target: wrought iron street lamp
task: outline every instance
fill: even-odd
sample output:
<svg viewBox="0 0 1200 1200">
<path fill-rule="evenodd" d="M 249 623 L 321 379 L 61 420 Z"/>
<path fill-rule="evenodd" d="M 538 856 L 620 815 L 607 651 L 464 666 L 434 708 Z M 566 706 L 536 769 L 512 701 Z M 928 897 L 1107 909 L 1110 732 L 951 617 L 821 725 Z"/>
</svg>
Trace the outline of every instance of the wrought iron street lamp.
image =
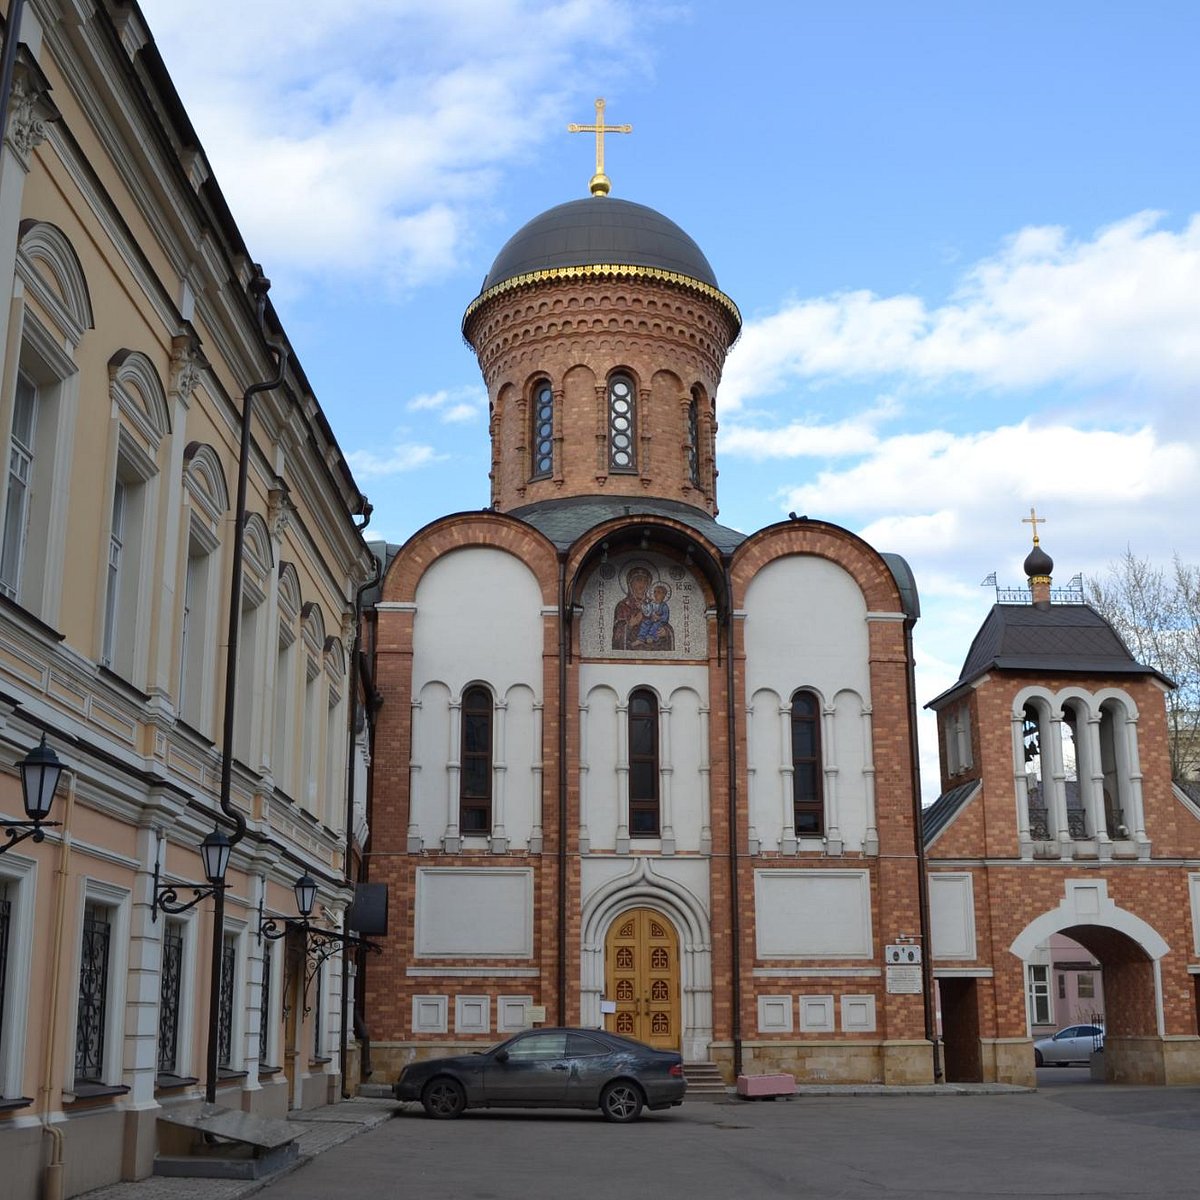
<svg viewBox="0 0 1200 1200">
<path fill-rule="evenodd" d="M 4 853 L 20 842 L 30 838 L 37 844 L 45 839 L 45 827 L 58 826 L 60 822 L 47 820 L 59 781 L 64 768 L 62 762 L 48 745 L 44 733 L 39 745 L 29 752 L 19 765 L 22 783 L 23 801 L 28 821 L 0 820 L 0 828 L 4 829 L 7 842 L 0 845 L 0 853 Z"/>
<path fill-rule="evenodd" d="M 324 961 L 341 949 L 358 947 L 381 954 L 382 948 L 377 944 L 343 930 L 321 928 L 311 925 L 309 918 L 315 906 L 318 889 L 318 882 L 306 872 L 295 881 L 293 888 L 300 920 L 266 914 L 260 898 L 258 939 L 278 940 L 286 936 L 291 929 L 301 933 L 304 939 L 304 956 L 306 964 L 304 983 L 304 1013 L 308 1014 L 307 999 L 308 989 Z"/>
<path fill-rule="evenodd" d="M 152 920 L 156 922 L 159 910 L 174 915 L 189 910 L 208 896 L 221 894 L 225 886 L 225 877 L 232 849 L 231 841 L 219 828 L 215 828 L 201 843 L 200 853 L 204 874 L 210 886 L 180 885 L 160 882 L 160 865 L 155 862 L 154 875 L 154 892 L 152 904 Z M 180 887 L 192 890 L 193 898 L 185 903 L 179 900 L 178 891 Z"/>
</svg>

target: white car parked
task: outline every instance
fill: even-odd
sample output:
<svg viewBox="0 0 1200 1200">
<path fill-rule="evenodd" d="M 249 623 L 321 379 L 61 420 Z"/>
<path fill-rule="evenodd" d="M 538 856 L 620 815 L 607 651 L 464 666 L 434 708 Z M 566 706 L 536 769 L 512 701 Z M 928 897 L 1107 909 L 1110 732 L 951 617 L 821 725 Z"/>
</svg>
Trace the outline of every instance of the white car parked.
<svg viewBox="0 0 1200 1200">
<path fill-rule="evenodd" d="M 1039 1067 L 1046 1065 L 1067 1065 L 1071 1063 L 1087 1064 L 1093 1052 L 1104 1048 L 1104 1028 L 1090 1023 L 1066 1027 L 1048 1038 L 1040 1039 L 1034 1042 L 1035 1064 Z"/>
</svg>

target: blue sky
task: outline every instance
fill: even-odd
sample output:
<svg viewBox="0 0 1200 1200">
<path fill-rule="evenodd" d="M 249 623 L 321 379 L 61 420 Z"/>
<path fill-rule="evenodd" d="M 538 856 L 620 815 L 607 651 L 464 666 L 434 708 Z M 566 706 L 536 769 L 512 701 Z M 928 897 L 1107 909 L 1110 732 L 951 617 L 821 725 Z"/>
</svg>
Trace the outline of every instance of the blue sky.
<svg viewBox="0 0 1200 1200">
<path fill-rule="evenodd" d="M 697 239 L 746 321 L 718 396 L 721 520 L 749 532 L 794 509 L 841 524 L 910 559 L 923 595 L 917 646 L 921 700 L 951 684 L 993 594 L 977 585 L 990 570 L 1017 585 L 1030 533 L 1019 521 L 1036 504 L 1057 580 L 1100 572 L 1129 545 L 1140 555 L 1199 559 L 1200 145 L 1200 5 L 1187 2 L 766 2 L 622 3 L 617 0 L 257 0 L 142 0 L 142 8 L 252 252 L 274 281 L 273 300 L 361 486 L 375 504 L 374 532 L 398 541 L 440 514 L 487 504 L 486 396 L 459 322 L 501 244 L 538 211 L 587 193 L 594 139 L 565 133 L 566 123 L 591 121 L 595 96 L 608 98 L 608 121 L 635 126 L 607 143 L 613 194 L 659 208 Z M 926 787 L 935 786 L 936 745 L 923 729 Z"/>
</svg>

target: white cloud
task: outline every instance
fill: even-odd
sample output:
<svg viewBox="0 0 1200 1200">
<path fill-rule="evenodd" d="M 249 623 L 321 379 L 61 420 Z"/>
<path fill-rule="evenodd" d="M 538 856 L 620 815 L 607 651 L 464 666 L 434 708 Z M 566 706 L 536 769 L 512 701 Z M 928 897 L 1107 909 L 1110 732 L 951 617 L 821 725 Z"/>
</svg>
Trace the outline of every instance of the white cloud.
<svg viewBox="0 0 1200 1200">
<path fill-rule="evenodd" d="M 1129 433 L 1107 430 L 1083 430 L 1066 426 L 1040 426 L 1028 420 L 1015 425 L 964 435 L 937 430 L 894 437 L 883 442 L 862 461 L 845 470 L 823 470 L 813 482 L 788 490 L 786 508 L 860 515 L 880 514 L 864 533 L 872 542 L 901 522 L 930 540 L 947 535 L 954 514 L 983 505 L 994 508 L 998 501 L 1011 504 L 1030 494 L 1036 502 L 1086 502 L 1095 508 L 1172 497 L 1196 486 L 1200 457 L 1192 444 L 1164 439 L 1148 426 Z M 931 514 L 941 513 L 941 523 L 929 521 Z"/>
<path fill-rule="evenodd" d="M 302 0 L 209 0 L 204 5 L 173 0 L 142 0 L 148 21 L 251 252 L 271 268 L 286 267 L 289 274 L 370 275 L 405 288 L 437 277 L 456 265 L 476 216 L 489 207 L 493 175 L 565 125 L 563 113 L 576 105 L 578 88 L 599 61 L 630 66 L 639 60 L 638 29 L 629 0 L 344 0 L 335 5 Z"/>
<path fill-rule="evenodd" d="M 413 443 L 399 443 L 384 455 L 363 450 L 347 453 L 346 459 L 356 477 L 361 481 L 382 478 L 414 470 L 432 463 L 444 460 L 446 456 L 438 453 L 431 445 Z"/>
<path fill-rule="evenodd" d="M 809 457 L 820 458 L 860 456 L 874 450 L 879 444 L 877 429 L 879 424 L 898 415 L 900 409 L 890 397 L 884 397 L 874 408 L 840 421 L 825 424 L 816 418 L 794 421 L 783 427 L 765 429 L 736 424 L 723 423 L 720 432 L 720 451 L 756 459 Z"/>
<path fill-rule="evenodd" d="M 864 290 L 792 302 L 773 315 L 748 323 L 728 362 L 720 397 L 726 412 L 757 398 L 780 392 L 794 382 L 835 378 L 854 380 L 895 376 L 916 387 L 955 381 L 970 387 L 1006 390 L 1035 388 L 1058 382 L 1094 386 L 1120 380 L 1132 382 L 1135 394 L 1198 387 L 1200 376 L 1200 215 L 1178 232 L 1162 228 L 1160 214 L 1140 213 L 1097 232 L 1091 239 L 1073 241 L 1061 227 L 1035 227 L 1020 231 L 994 256 L 966 270 L 956 291 L 942 306 L 932 307 L 915 294 L 881 297 Z"/>
<path fill-rule="evenodd" d="M 430 393 L 424 393 L 413 398 L 407 406 L 410 411 L 435 411 L 443 423 L 467 423 L 480 417 L 487 412 L 487 392 L 480 386 L 464 385 L 450 389 L 443 389 Z"/>
</svg>

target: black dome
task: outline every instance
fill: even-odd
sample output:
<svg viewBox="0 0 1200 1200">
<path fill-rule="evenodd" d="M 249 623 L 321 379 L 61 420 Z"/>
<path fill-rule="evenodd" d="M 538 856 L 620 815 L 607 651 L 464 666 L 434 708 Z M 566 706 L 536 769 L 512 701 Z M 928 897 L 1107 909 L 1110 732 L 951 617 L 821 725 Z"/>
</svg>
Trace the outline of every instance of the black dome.
<svg viewBox="0 0 1200 1200">
<path fill-rule="evenodd" d="M 518 276 L 558 268 L 599 265 L 641 266 L 673 272 L 718 289 L 715 274 L 696 242 L 668 218 L 646 206 L 608 196 L 593 196 L 561 204 L 534 218 L 513 235 L 501 249 L 481 287 L 481 295 L 497 285 Z"/>
<path fill-rule="evenodd" d="M 1036 543 L 1032 550 L 1025 560 L 1023 565 L 1026 577 L 1045 576 L 1050 576 L 1053 570 L 1053 559 Z"/>
</svg>

